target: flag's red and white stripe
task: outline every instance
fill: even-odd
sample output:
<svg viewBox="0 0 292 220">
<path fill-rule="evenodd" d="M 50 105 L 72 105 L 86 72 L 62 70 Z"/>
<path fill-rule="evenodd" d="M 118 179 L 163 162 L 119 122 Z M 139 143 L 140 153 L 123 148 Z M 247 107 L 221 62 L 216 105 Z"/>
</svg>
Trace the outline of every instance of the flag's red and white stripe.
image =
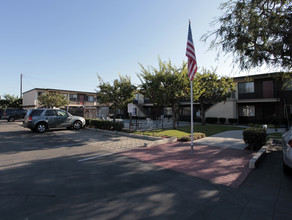
<svg viewBox="0 0 292 220">
<path fill-rule="evenodd" d="M 190 22 L 189 24 L 188 37 L 186 51 L 186 55 L 188 58 L 188 73 L 190 81 L 192 81 L 197 71 L 197 64 L 196 59 L 195 50 L 193 42 L 191 29 Z"/>
</svg>

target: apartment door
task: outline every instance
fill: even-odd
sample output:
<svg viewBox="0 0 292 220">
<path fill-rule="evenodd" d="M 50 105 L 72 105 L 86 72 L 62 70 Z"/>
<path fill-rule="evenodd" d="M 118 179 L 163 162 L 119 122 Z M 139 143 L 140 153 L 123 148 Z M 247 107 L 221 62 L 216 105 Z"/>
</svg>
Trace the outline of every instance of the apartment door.
<svg viewBox="0 0 292 220">
<path fill-rule="evenodd" d="M 275 105 L 274 103 L 270 103 L 268 104 L 264 104 L 262 105 L 263 113 L 263 119 L 269 120 L 275 117 Z"/>
<path fill-rule="evenodd" d="M 273 98 L 274 96 L 274 88 L 273 81 L 271 80 L 267 80 L 269 81 L 263 81 L 263 98 Z"/>
</svg>

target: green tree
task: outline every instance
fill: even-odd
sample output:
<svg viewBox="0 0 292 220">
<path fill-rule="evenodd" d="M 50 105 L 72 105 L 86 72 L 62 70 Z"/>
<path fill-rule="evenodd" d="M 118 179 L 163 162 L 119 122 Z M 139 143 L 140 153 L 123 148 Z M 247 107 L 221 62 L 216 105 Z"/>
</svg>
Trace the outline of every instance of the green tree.
<svg viewBox="0 0 292 220">
<path fill-rule="evenodd" d="M 215 48 L 219 49 L 219 54 L 222 51 L 226 53 L 234 53 L 234 63 L 238 63 L 241 69 L 247 69 L 251 67 L 256 67 L 265 64 L 279 66 L 286 70 L 291 69 L 292 65 L 292 0 L 230 0 L 220 5 L 220 9 L 225 13 L 214 21 L 215 24 L 220 24 L 219 28 L 204 35 L 202 38 L 205 42 L 210 37 L 212 37 L 211 48 Z"/>
<path fill-rule="evenodd" d="M 48 93 L 39 96 L 38 99 L 40 105 L 42 105 L 47 108 L 54 108 L 52 107 L 60 108 L 60 107 L 68 105 L 68 101 L 66 96 L 56 92 L 46 92 Z"/>
<path fill-rule="evenodd" d="M 0 100 L 0 108 L 3 109 L 11 107 L 12 108 L 20 108 L 22 105 L 22 99 L 17 96 L 12 95 L 8 94 L 4 94 L 4 99 Z"/>
<path fill-rule="evenodd" d="M 235 85 L 232 78 L 227 77 L 223 77 L 219 78 L 219 76 L 215 73 L 216 71 L 215 70 L 211 71 L 204 69 L 203 69 L 202 73 L 197 73 L 194 78 L 193 83 L 196 85 L 193 90 L 193 97 L 195 102 L 199 102 L 200 104 L 200 111 L 202 123 L 202 125 L 205 125 L 205 116 L 206 106 L 213 105 L 219 102 L 227 100 L 235 90 Z"/>
<path fill-rule="evenodd" d="M 113 106 L 114 112 L 114 117 L 113 121 L 115 122 L 116 114 L 117 109 L 124 110 L 127 106 L 127 104 L 133 101 L 135 90 L 136 92 L 136 88 L 135 86 L 131 84 L 131 80 L 129 76 L 119 76 L 119 79 L 115 79 L 112 86 L 109 82 L 104 82 L 100 76 L 98 74 L 99 83 L 97 92 L 97 96 L 100 102 L 100 103 L 109 105 Z"/>
<path fill-rule="evenodd" d="M 141 91 L 144 95 L 150 99 L 155 107 L 159 109 L 166 106 L 171 106 L 172 110 L 173 128 L 176 129 L 176 114 L 178 107 L 179 101 L 189 95 L 190 89 L 190 83 L 188 79 L 187 72 L 187 66 L 184 62 L 179 69 L 170 62 L 164 62 L 159 58 L 158 60 L 159 64 L 159 68 L 150 67 L 149 66 L 147 70 L 143 65 L 140 64 L 141 68 L 141 73 L 137 74 L 141 82 Z"/>
</svg>

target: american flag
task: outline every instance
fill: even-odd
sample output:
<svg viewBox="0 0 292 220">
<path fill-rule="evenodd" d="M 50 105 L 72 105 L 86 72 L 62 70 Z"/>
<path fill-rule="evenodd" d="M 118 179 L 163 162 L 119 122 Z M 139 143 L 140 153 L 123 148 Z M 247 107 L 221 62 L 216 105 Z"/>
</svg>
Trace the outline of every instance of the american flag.
<svg viewBox="0 0 292 220">
<path fill-rule="evenodd" d="M 196 59 L 195 50 L 192 37 L 191 26 L 189 22 L 188 38 L 187 40 L 186 55 L 188 58 L 188 73 L 190 81 L 192 81 L 197 71 L 197 64 Z"/>
</svg>

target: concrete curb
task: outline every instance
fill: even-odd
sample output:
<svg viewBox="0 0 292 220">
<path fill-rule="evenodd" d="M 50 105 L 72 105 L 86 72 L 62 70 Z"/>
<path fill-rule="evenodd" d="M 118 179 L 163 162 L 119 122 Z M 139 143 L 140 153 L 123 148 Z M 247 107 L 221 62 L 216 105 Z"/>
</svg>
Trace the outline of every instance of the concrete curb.
<svg viewBox="0 0 292 220">
<path fill-rule="evenodd" d="M 249 168 L 252 169 L 256 168 L 263 159 L 264 158 L 269 147 L 269 145 L 271 145 L 273 140 L 271 139 L 269 139 L 266 144 L 267 145 L 265 145 L 250 159 L 249 164 Z"/>
<path fill-rule="evenodd" d="M 114 131 L 105 130 L 93 128 L 84 128 L 86 129 L 93 130 L 97 131 L 102 132 L 113 135 L 118 135 L 130 137 L 142 139 L 147 140 L 152 140 L 153 142 L 146 144 L 148 143 L 144 143 L 144 147 L 150 147 L 157 146 L 163 144 L 172 143 L 177 141 L 177 137 L 165 138 L 154 137 L 142 135 L 130 133 L 126 133 L 122 132 Z"/>
<path fill-rule="evenodd" d="M 177 138 L 176 137 L 173 137 L 169 138 L 162 138 L 162 140 L 154 141 L 152 143 L 146 144 L 145 142 L 144 146 L 147 147 L 152 147 L 160 145 L 165 144 L 173 143 L 177 141 Z"/>
</svg>

